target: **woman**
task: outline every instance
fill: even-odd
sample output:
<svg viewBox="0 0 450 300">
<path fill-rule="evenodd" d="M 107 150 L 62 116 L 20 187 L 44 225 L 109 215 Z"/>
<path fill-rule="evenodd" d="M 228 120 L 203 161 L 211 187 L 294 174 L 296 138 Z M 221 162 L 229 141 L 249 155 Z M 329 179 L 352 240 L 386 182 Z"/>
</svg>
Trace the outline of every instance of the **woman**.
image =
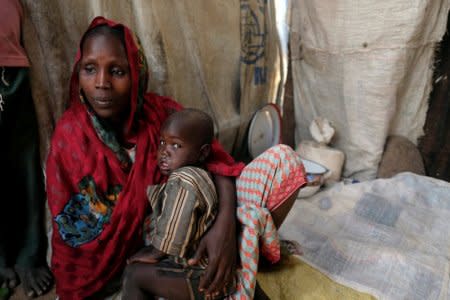
<svg viewBox="0 0 450 300">
<path fill-rule="evenodd" d="M 148 211 L 148 202 L 145 195 L 146 186 L 167 180 L 157 169 L 156 154 L 160 126 L 171 112 L 181 109 L 180 105 L 168 98 L 145 92 L 148 77 L 146 61 L 137 40 L 128 28 L 115 22 L 99 17 L 94 19 L 81 41 L 72 76 L 70 89 L 71 105 L 58 122 L 53 137 L 47 163 L 47 189 L 49 205 L 53 217 L 52 258 L 52 269 L 56 279 L 57 294 L 63 299 L 83 299 L 89 297 L 98 297 L 115 279 L 120 278 L 127 258 L 137 251 L 143 244 L 142 234 L 144 219 Z M 235 232 L 236 190 L 234 178 L 240 174 L 244 166 L 236 163 L 215 141 L 212 146 L 212 154 L 206 166 L 213 175 L 219 198 L 219 213 L 213 226 L 203 238 L 192 263 L 196 263 L 201 256 L 206 254 L 210 263 L 199 286 L 207 293 L 212 293 L 223 288 L 224 284 L 232 279 L 236 261 L 236 239 Z M 284 217 L 297 191 L 305 182 L 300 162 L 296 170 L 302 175 L 283 198 L 274 199 L 276 211 L 273 215 L 275 224 Z M 285 173 L 274 179 L 287 179 Z M 244 214 L 252 210 L 243 207 Z"/>
</svg>

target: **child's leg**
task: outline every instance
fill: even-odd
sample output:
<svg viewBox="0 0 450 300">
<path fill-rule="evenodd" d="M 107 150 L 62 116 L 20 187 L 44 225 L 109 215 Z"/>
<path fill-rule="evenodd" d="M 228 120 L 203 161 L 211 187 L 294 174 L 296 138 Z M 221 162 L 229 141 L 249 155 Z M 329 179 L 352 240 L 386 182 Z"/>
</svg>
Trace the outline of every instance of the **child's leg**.
<svg viewBox="0 0 450 300">
<path fill-rule="evenodd" d="M 185 278 L 180 276 L 172 277 L 165 274 L 159 271 L 157 266 L 152 264 L 135 263 L 127 266 L 124 276 L 122 294 L 123 299 L 131 299 L 136 300 L 143 299 L 147 299 L 151 296 L 156 296 L 168 299 L 181 300 L 187 300 L 191 299 L 191 290 Z"/>
<path fill-rule="evenodd" d="M 134 263 L 142 263 L 153 264 L 158 262 L 162 259 L 167 256 L 165 253 L 159 250 L 152 246 L 148 246 L 143 248 L 127 260 L 128 265 L 129 264 Z"/>
</svg>

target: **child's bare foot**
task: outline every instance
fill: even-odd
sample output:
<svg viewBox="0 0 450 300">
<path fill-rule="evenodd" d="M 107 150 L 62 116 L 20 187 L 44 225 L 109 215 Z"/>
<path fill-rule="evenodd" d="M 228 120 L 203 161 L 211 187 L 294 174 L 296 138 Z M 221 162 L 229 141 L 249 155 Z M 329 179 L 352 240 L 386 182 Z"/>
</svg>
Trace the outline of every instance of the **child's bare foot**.
<svg viewBox="0 0 450 300">
<path fill-rule="evenodd" d="M 2 287 L 13 288 L 17 286 L 19 282 L 17 276 L 17 275 L 13 269 L 12 268 L 0 267 L 0 286 Z"/>
<path fill-rule="evenodd" d="M 165 253 L 157 249 L 152 246 L 148 246 L 143 248 L 130 258 L 127 261 L 128 264 L 135 263 L 139 263 L 137 262 L 144 263 L 153 264 L 158 262 L 163 259 L 166 255 Z"/>
<path fill-rule="evenodd" d="M 20 278 L 25 295 L 29 297 L 35 297 L 40 296 L 46 293 L 52 287 L 53 283 L 53 276 L 51 272 L 47 266 L 44 266 L 33 268 L 22 267 L 16 266 L 15 269 Z"/>
</svg>

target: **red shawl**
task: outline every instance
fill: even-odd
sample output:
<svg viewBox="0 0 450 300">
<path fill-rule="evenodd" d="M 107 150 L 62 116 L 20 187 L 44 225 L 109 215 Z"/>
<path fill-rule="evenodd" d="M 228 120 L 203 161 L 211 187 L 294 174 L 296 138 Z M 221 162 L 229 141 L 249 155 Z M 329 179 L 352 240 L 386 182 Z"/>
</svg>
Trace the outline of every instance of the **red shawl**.
<svg viewBox="0 0 450 300">
<path fill-rule="evenodd" d="M 127 258 L 142 246 L 142 231 L 144 218 L 148 211 L 148 203 L 145 192 L 147 186 L 165 180 L 157 168 L 156 155 L 160 127 L 162 123 L 172 111 L 182 109 L 181 105 L 170 99 L 142 91 L 147 85 L 146 63 L 136 38 L 126 26 L 98 17 L 92 21 L 90 28 L 104 24 L 123 28 L 132 81 L 131 102 L 131 112 L 126 124 L 127 132 L 131 132 L 130 128 L 137 125 L 137 133 L 127 136 L 128 141 L 132 141 L 136 146 L 135 162 L 130 166 L 124 165 L 113 150 L 98 136 L 98 128 L 93 125 L 93 120 L 85 104 L 80 101 L 77 67 L 80 57 L 80 51 L 78 51 L 71 81 L 71 105 L 58 122 L 52 140 L 46 170 L 48 201 L 53 219 L 52 254 L 51 266 L 56 279 L 56 292 L 63 299 L 83 299 L 92 295 L 103 288 L 107 282 L 122 272 Z M 104 220 L 97 235 L 86 241 L 76 245 L 71 244 L 66 241 L 79 234 L 70 227 L 61 229 L 70 215 L 71 205 L 85 200 L 88 208 L 96 208 L 99 202 L 106 203 L 110 213 Z M 238 164 L 222 149 L 218 143 L 214 141 L 212 154 L 207 165 L 211 172 L 226 176 L 236 176 L 240 174 L 244 164 Z M 82 224 L 84 230 L 94 223 L 83 220 L 69 220 L 75 224 Z M 86 218 L 94 215 L 81 209 L 79 214 Z M 139 100 L 144 103 L 138 105 Z"/>
</svg>

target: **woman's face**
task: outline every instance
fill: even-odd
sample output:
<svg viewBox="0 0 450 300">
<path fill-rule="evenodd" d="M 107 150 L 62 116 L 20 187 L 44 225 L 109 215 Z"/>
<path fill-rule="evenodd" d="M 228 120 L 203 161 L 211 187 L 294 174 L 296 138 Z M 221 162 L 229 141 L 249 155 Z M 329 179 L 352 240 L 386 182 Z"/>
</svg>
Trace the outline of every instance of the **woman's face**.
<svg viewBox="0 0 450 300">
<path fill-rule="evenodd" d="M 91 107 L 100 118 L 108 119 L 114 122 L 118 122 L 123 121 L 122 117 L 128 112 L 130 100 L 131 82 L 130 70 L 125 49 L 120 39 L 112 34 L 93 35 L 87 38 L 82 46 L 82 57 L 80 61 L 79 78 L 79 85 Z"/>
</svg>

